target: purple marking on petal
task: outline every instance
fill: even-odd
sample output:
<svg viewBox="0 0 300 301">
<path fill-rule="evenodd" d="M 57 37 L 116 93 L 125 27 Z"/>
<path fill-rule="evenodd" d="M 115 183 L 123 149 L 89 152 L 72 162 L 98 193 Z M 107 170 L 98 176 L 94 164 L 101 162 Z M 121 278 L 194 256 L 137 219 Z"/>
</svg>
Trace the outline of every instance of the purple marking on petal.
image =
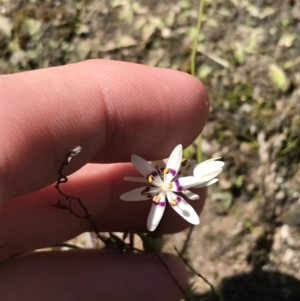
<svg viewBox="0 0 300 301">
<path fill-rule="evenodd" d="M 151 195 L 147 192 L 149 192 L 150 188 L 151 187 L 145 187 L 145 189 L 141 191 L 141 195 Z"/>
<path fill-rule="evenodd" d="M 166 202 L 165 201 L 156 203 L 154 204 L 158 205 L 162 207 L 165 207 L 166 206 Z"/>
<path fill-rule="evenodd" d="M 173 183 L 175 184 L 177 191 L 182 191 L 183 188 L 182 187 L 179 182 L 179 180 L 175 180 Z"/>
<path fill-rule="evenodd" d="M 179 196 L 177 196 L 176 199 L 179 203 L 180 202 L 182 201 L 182 198 Z"/>
<path fill-rule="evenodd" d="M 171 168 L 170 167 L 169 172 L 173 177 L 176 175 L 176 170 Z"/>
<path fill-rule="evenodd" d="M 158 173 L 155 171 L 153 171 L 148 177 L 151 175 L 154 177 L 158 176 Z"/>
</svg>

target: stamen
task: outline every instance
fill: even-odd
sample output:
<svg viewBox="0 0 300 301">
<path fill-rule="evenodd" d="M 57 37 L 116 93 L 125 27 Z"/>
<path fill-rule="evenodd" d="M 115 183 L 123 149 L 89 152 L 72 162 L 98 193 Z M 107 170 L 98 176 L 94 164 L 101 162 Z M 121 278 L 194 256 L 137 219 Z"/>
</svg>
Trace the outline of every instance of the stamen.
<svg viewBox="0 0 300 301">
<path fill-rule="evenodd" d="M 148 191 L 149 191 L 149 187 L 147 187 L 147 188 L 142 191 L 141 190 L 141 195 L 144 196 L 149 197 L 150 199 L 151 195 Z"/>
<path fill-rule="evenodd" d="M 182 167 L 183 165 L 183 167 L 187 164 L 188 160 L 184 160 L 181 164 Z"/>
<path fill-rule="evenodd" d="M 154 182 L 155 178 L 155 177 L 159 176 L 157 172 L 155 171 L 154 171 L 147 177 L 147 181 L 150 183 Z"/>
<path fill-rule="evenodd" d="M 154 182 L 154 176 L 153 175 L 149 175 L 147 179 L 148 182 L 150 183 Z"/>
<path fill-rule="evenodd" d="M 171 183 L 169 183 L 168 188 L 168 189 L 172 189 L 173 188 L 173 184 Z"/>
<path fill-rule="evenodd" d="M 153 200 L 153 202 L 157 204 L 157 202 L 158 204 L 161 198 L 157 195 L 155 195 L 152 200 Z"/>
<path fill-rule="evenodd" d="M 186 168 L 186 171 L 189 171 L 192 167 L 192 165 L 188 165 Z"/>
<path fill-rule="evenodd" d="M 176 200 L 173 200 L 169 203 L 173 206 L 176 206 L 178 204 L 178 200 L 174 199 Z"/>
<path fill-rule="evenodd" d="M 170 171 L 170 169 L 169 168 L 165 168 L 163 171 L 164 174 L 168 174 Z"/>
</svg>

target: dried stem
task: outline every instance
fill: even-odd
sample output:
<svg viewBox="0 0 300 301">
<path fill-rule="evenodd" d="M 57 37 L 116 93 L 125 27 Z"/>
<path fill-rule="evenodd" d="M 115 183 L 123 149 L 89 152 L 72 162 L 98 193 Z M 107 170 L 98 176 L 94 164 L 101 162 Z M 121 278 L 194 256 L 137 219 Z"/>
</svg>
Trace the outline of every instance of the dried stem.
<svg viewBox="0 0 300 301">
<path fill-rule="evenodd" d="M 186 265 L 193 273 L 199 277 L 207 284 L 208 284 L 211 289 L 211 291 L 214 297 L 217 296 L 213 285 L 211 284 L 207 278 L 200 273 L 195 270 L 188 262 L 185 258 L 181 256 L 177 248 L 176 247 L 175 245 L 174 248 L 178 255 L 183 261 Z"/>
<path fill-rule="evenodd" d="M 75 197 L 67 194 L 61 190 L 61 185 L 68 182 L 68 178 L 63 173 L 65 167 L 71 162 L 72 158 L 79 154 L 82 150 L 82 147 L 78 146 L 72 150 L 68 152 L 58 172 L 59 177 L 56 183 L 55 187 L 59 193 L 63 196 L 68 203 L 67 205 L 60 200 L 57 201 L 57 204 L 51 205 L 60 209 L 67 210 L 75 216 L 79 218 L 83 218 L 88 219 L 95 233 L 100 240 L 106 245 L 110 243 L 110 239 L 99 234 L 99 232 L 96 224 L 93 220 L 91 215 L 88 210 L 79 197 Z M 76 213 L 73 209 L 73 202 L 78 203 L 80 207 L 83 211 L 83 214 Z"/>
<path fill-rule="evenodd" d="M 52 205 L 53 206 L 60 209 L 67 210 L 76 217 L 88 219 L 92 227 L 98 238 L 105 244 L 106 248 L 116 248 L 122 251 L 134 252 L 132 251 L 141 252 L 146 252 L 134 247 L 133 244 L 133 234 L 130 234 L 130 243 L 126 243 L 124 240 L 128 234 L 124 233 L 123 239 L 119 238 L 118 236 L 111 232 L 109 232 L 109 237 L 100 235 L 97 226 L 87 208 L 79 197 L 75 197 L 67 194 L 61 190 L 61 185 L 67 183 L 68 179 L 64 174 L 64 168 L 71 162 L 72 158 L 81 152 L 82 148 L 79 146 L 67 153 L 64 161 L 61 166 L 58 172 L 59 177 L 56 183 L 55 187 L 59 193 L 63 196 L 67 204 L 64 203 L 59 199 L 56 204 Z M 156 256 L 166 269 L 168 273 L 173 280 L 177 287 L 181 290 L 185 297 L 187 297 L 186 293 L 182 286 L 180 285 L 168 266 L 159 253 L 153 251 L 153 255 Z M 82 214 L 76 213 L 73 208 L 73 202 L 75 202 L 79 205 L 83 212 Z"/>
</svg>

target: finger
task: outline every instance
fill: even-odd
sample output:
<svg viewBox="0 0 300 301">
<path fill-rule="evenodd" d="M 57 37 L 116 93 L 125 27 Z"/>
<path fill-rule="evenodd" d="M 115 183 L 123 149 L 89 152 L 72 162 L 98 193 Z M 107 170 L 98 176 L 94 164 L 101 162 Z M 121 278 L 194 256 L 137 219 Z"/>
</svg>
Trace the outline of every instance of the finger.
<svg viewBox="0 0 300 301">
<path fill-rule="evenodd" d="M 185 287 L 187 277 L 183 263 L 179 258 L 166 254 L 160 255 L 163 261 L 159 260 L 158 255 L 151 253 L 136 254 L 105 250 L 97 250 L 81 251 L 53 252 L 39 252 L 20 256 L 0 268 L 0 300 L 19 300 L 26 301 L 33 300 L 54 301 L 83 300 L 87 301 L 100 300 L 120 300 L 127 301 L 142 300 L 147 301 L 160 300 L 169 301 L 179 300 L 183 294 L 172 278 L 173 275 L 181 287 Z"/>
<path fill-rule="evenodd" d="M 74 171 L 89 161 L 105 162 L 128 161 L 132 153 L 137 153 L 148 160 L 166 158 L 174 147 L 181 142 L 185 147 L 194 140 L 203 127 L 208 114 L 207 95 L 203 86 L 198 80 L 187 74 L 172 70 L 162 69 L 121 62 L 93 60 L 61 67 L 50 68 L 0 77 L 0 135 L 3 142 L 0 154 L 0 199 L 8 199 L 41 188 L 54 182 L 59 167 L 68 151 L 78 145 L 83 146 L 83 151 L 68 172 Z"/>
<path fill-rule="evenodd" d="M 3 204 L 0 213 L 0 259 L 11 255 L 53 245 L 70 239 L 83 232 L 94 230 L 89 220 L 75 217 L 70 212 L 53 207 L 59 199 L 69 205 L 52 185 L 36 192 L 13 199 Z M 70 176 L 67 184 L 62 184 L 61 189 L 70 195 L 80 197 L 100 232 L 147 232 L 146 222 L 152 204 L 151 200 L 145 201 L 127 202 L 120 200 L 120 195 L 142 185 L 135 183 L 122 181 L 125 176 L 138 176 L 137 171 L 128 163 L 107 165 L 89 164 L 74 174 Z M 190 225 L 171 208 L 167 206 L 165 213 L 156 231 L 159 234 L 174 233 L 184 229 Z M 201 212 L 206 194 L 206 189 L 198 189 L 196 193 L 200 194 L 200 200 L 190 202 L 197 212 Z M 74 200 L 72 206 L 76 214 L 84 216 L 84 212 Z"/>
</svg>

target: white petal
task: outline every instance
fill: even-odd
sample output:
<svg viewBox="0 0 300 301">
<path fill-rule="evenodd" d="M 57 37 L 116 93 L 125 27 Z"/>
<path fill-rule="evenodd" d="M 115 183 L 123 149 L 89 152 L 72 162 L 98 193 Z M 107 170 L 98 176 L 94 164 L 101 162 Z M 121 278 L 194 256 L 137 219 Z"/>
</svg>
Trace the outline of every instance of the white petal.
<svg viewBox="0 0 300 301">
<path fill-rule="evenodd" d="M 180 191 L 185 190 L 192 187 L 197 186 L 203 183 L 204 181 L 200 178 L 199 178 L 192 176 L 186 176 L 188 177 L 183 177 L 179 178 L 172 182 L 173 186 L 171 190 L 172 191 Z"/>
<path fill-rule="evenodd" d="M 172 180 L 177 174 L 179 170 L 181 164 L 182 156 L 182 146 L 181 144 L 177 146 L 176 146 L 174 150 L 172 152 L 168 160 L 166 168 L 167 169 L 170 171 L 164 175 L 164 182 L 167 183 L 171 182 Z"/>
<path fill-rule="evenodd" d="M 156 167 L 161 168 L 159 169 L 164 169 L 166 166 L 166 162 L 165 164 L 164 160 L 159 160 L 155 161 L 152 161 L 149 163 L 153 166 L 152 167 L 156 169 Z"/>
<path fill-rule="evenodd" d="M 142 192 L 146 190 L 148 190 L 149 194 L 151 194 L 150 191 L 151 188 L 147 187 L 141 187 L 136 189 L 135 189 L 125 193 L 120 196 L 120 199 L 124 201 L 140 201 L 147 200 L 151 198 L 151 195 L 142 195 Z"/>
<path fill-rule="evenodd" d="M 195 177 L 200 178 L 201 178 L 203 182 L 205 182 L 214 178 L 221 173 L 224 163 L 223 161 L 212 161 L 206 162 L 206 161 L 196 166 L 193 173 Z"/>
<path fill-rule="evenodd" d="M 196 164 L 196 160 L 191 160 L 185 159 L 187 160 L 182 161 L 180 166 L 179 171 L 176 177 L 175 178 L 181 177 L 184 176 L 191 176 L 193 173 L 193 171 L 197 163 Z"/>
<path fill-rule="evenodd" d="M 157 227 L 159 223 L 160 222 L 166 207 L 166 200 L 165 193 L 160 193 L 159 196 L 161 198 L 158 204 L 153 202 L 147 221 L 147 227 L 149 231 L 154 231 Z"/>
<path fill-rule="evenodd" d="M 198 200 L 200 198 L 199 195 L 195 194 L 189 190 L 185 190 L 181 192 L 185 195 L 185 196 L 191 200 Z"/>
<path fill-rule="evenodd" d="M 132 155 L 131 158 L 131 160 L 136 169 L 147 179 L 150 175 L 153 175 L 154 179 L 154 181 L 150 183 L 154 185 L 159 185 L 163 184 L 162 180 L 157 172 L 146 160 L 141 157 L 137 155 Z"/>
<path fill-rule="evenodd" d="M 161 178 L 162 180 L 164 176 L 163 175 L 163 170 L 165 169 L 166 165 L 166 164 L 163 160 L 159 160 L 157 161 L 151 161 L 150 163 L 152 167 L 156 170 Z"/>
<path fill-rule="evenodd" d="M 219 181 L 217 178 L 214 178 L 214 179 L 207 181 L 199 185 L 192 187 L 195 188 L 199 188 L 209 186 Z"/>
<path fill-rule="evenodd" d="M 168 201 L 170 202 L 175 199 L 179 201 L 177 205 L 172 205 L 170 204 L 173 209 L 181 216 L 187 221 L 192 224 L 197 225 L 201 222 L 200 221 L 198 214 L 195 211 L 192 206 L 187 203 L 183 198 L 171 192 L 168 192 L 167 195 Z"/>
<path fill-rule="evenodd" d="M 203 164 L 208 163 L 214 161 L 218 161 L 223 157 L 214 157 L 216 158 L 212 158 L 202 162 L 200 163 Z"/>
<path fill-rule="evenodd" d="M 146 160 L 139 156 L 134 154 L 132 155 L 131 156 L 131 160 L 136 169 L 137 169 L 146 179 L 148 175 L 154 172 L 155 172 L 155 170 Z"/>
</svg>

